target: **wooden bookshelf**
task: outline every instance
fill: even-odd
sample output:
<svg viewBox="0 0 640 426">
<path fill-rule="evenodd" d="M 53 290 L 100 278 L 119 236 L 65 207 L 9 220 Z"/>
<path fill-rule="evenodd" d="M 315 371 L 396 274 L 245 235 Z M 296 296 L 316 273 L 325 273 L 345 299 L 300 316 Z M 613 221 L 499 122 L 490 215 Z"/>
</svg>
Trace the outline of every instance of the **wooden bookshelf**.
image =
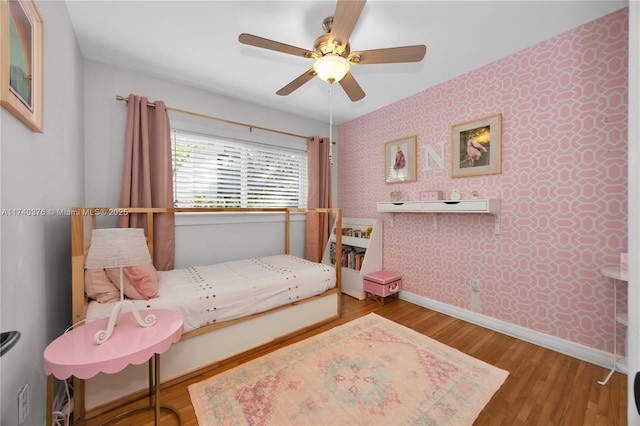
<svg viewBox="0 0 640 426">
<path fill-rule="evenodd" d="M 357 299 L 362 300 L 366 297 L 363 280 L 365 274 L 382 270 L 382 221 L 376 219 L 354 218 L 342 218 L 342 235 L 343 257 L 344 262 L 342 266 L 342 292 Z M 331 232 L 331 237 L 325 248 L 322 263 L 335 265 L 335 240 L 336 230 L 334 222 Z"/>
</svg>

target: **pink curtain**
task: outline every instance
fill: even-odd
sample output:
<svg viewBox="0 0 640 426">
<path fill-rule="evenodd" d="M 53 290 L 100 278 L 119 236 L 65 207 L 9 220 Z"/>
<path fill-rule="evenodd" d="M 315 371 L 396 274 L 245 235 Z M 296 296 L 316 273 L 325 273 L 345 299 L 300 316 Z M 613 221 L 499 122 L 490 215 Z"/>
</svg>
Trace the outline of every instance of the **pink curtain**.
<svg viewBox="0 0 640 426">
<path fill-rule="evenodd" d="M 125 135 L 125 150 L 120 207 L 159 207 L 168 208 L 173 207 L 171 139 L 169 119 L 164 102 L 155 100 L 155 108 L 150 106 L 147 98 L 130 94 L 128 100 L 127 117 Z M 175 250 L 175 225 L 173 213 L 154 215 L 153 232 L 154 244 L 152 253 L 156 270 L 170 270 L 174 268 Z M 146 215 L 130 215 L 128 227 L 145 227 Z"/>
<path fill-rule="evenodd" d="M 308 151 L 308 199 L 307 204 L 308 208 L 332 208 L 331 193 L 331 175 L 330 152 L 330 138 L 310 137 L 307 143 Z M 306 255 L 307 259 L 318 263 L 322 260 L 323 252 L 329 236 L 330 228 L 330 215 L 326 213 L 314 213 L 307 213 L 306 232 Z"/>
</svg>

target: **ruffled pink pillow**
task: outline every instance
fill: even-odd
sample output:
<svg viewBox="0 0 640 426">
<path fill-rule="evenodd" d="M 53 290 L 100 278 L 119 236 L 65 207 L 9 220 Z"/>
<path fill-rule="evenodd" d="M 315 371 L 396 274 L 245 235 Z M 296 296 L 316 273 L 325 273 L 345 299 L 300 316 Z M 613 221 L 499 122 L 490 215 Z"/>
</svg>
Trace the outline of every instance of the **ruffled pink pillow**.
<svg viewBox="0 0 640 426">
<path fill-rule="evenodd" d="M 152 263 L 143 265 L 123 267 L 123 275 L 124 293 L 129 299 L 146 300 L 157 297 L 158 283 L 159 277 Z M 113 284 L 119 289 L 120 279 L 120 268 L 107 268 L 106 273 Z"/>
<path fill-rule="evenodd" d="M 85 292 L 87 296 L 101 303 L 106 303 L 119 300 L 120 293 L 119 288 L 111 282 L 104 269 L 87 269 L 85 272 Z"/>
</svg>

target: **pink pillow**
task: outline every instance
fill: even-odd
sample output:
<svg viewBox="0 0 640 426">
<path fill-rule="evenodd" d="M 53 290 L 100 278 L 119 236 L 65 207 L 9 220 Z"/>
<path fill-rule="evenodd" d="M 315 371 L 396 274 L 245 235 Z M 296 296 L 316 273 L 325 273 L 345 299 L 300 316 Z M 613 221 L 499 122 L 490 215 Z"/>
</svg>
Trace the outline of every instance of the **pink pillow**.
<svg viewBox="0 0 640 426">
<path fill-rule="evenodd" d="M 132 286 L 147 300 L 153 298 L 157 297 L 159 278 L 158 274 L 153 264 L 149 263 L 150 264 L 125 267 L 124 272 L 125 276 L 130 280 Z"/>
<path fill-rule="evenodd" d="M 100 303 L 105 303 L 119 300 L 120 293 L 118 288 L 111 282 L 104 269 L 87 269 L 85 272 L 85 292 L 87 296 L 98 301 Z"/>
<path fill-rule="evenodd" d="M 129 299 L 146 300 L 157 297 L 158 282 L 159 278 L 157 272 L 152 264 L 123 267 L 123 275 L 124 293 Z M 120 268 L 107 268 L 106 273 L 113 284 L 119 289 L 120 277 Z"/>
<path fill-rule="evenodd" d="M 123 269 L 123 290 L 125 297 L 130 299 L 143 300 L 144 298 L 132 285 L 130 281 L 124 273 L 124 267 Z M 105 270 L 108 277 L 111 281 L 113 285 L 120 289 L 120 268 L 106 268 Z"/>
</svg>

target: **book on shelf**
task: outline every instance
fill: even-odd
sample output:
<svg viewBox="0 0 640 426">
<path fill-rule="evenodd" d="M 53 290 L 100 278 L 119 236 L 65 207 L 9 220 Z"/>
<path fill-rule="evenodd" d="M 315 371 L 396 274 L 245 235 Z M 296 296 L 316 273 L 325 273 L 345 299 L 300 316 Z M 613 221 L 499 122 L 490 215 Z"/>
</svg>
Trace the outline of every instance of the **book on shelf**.
<svg viewBox="0 0 640 426">
<path fill-rule="evenodd" d="M 349 246 L 343 246 L 342 250 L 341 263 L 342 267 L 356 270 L 360 270 L 363 264 L 366 252 L 366 249 L 357 247 Z M 335 243 L 330 243 L 330 262 L 335 265 L 336 261 L 336 247 Z"/>
</svg>

